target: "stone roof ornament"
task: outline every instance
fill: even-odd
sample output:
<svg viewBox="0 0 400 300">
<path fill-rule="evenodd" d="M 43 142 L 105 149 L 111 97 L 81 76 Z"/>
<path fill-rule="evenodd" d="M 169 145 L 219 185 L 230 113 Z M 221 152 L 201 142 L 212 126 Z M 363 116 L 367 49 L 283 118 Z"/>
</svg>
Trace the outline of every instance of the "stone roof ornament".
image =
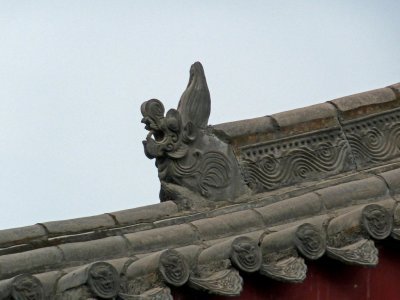
<svg viewBox="0 0 400 300">
<path fill-rule="evenodd" d="M 316 275 L 310 262 L 326 256 L 340 263 L 372 268 L 388 258 L 378 252 L 400 239 L 400 83 L 387 87 L 269 116 L 208 126 L 211 102 L 203 68 L 199 62 L 191 66 L 189 83 L 176 109 L 165 110 L 160 100 L 152 99 L 142 104 L 143 121 L 149 133 L 144 143 L 145 155 L 155 160 L 161 185 L 161 203 L 70 220 L 48 222 L 0 231 L 0 300 L 32 299 L 36 300 L 115 299 L 132 300 L 153 299 L 165 300 L 195 298 L 192 293 L 199 294 L 199 299 L 207 298 L 207 293 L 226 296 L 238 296 L 254 276 L 266 276 L 274 280 L 288 282 L 279 292 L 292 282 L 301 282 Z M 363 271 L 360 267 L 355 276 L 368 276 L 368 282 L 382 270 Z M 262 291 L 277 297 L 269 282 Z M 398 270 L 392 268 L 393 277 L 400 276 Z M 380 241 L 392 238 L 388 246 Z M 352 294 L 353 284 L 346 291 Z M 303 287 L 309 293 L 307 282 Z"/>
<path fill-rule="evenodd" d="M 177 109 L 170 109 L 164 117 L 165 110 L 161 101 L 154 99 L 144 102 L 141 107 L 142 121 L 149 133 L 143 143 L 146 156 L 151 159 L 156 159 L 156 165 L 161 183 L 160 201 L 177 200 L 182 196 L 181 190 L 176 185 L 186 188 L 189 194 L 197 194 L 207 200 L 231 200 L 243 194 L 247 189 L 237 163 L 235 156 L 231 147 L 213 134 L 207 126 L 211 108 L 211 100 L 202 64 L 197 62 L 191 66 L 189 82 L 180 99 Z"/>
</svg>

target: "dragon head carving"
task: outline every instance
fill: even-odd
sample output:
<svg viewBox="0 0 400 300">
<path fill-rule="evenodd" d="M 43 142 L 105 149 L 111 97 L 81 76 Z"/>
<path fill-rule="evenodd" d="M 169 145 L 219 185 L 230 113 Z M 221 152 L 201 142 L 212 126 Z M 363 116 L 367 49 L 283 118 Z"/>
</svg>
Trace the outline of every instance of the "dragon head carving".
<svg viewBox="0 0 400 300">
<path fill-rule="evenodd" d="M 224 198 L 231 199 L 237 196 L 244 185 L 238 169 L 236 159 L 230 146 L 220 140 L 207 130 L 208 120 L 210 113 L 211 99 L 202 65 L 198 61 L 191 66 L 189 82 L 180 99 L 177 109 L 170 109 L 165 115 L 165 109 L 161 101 L 154 99 L 144 102 L 141 107 L 142 121 L 149 132 L 143 143 L 146 156 L 151 159 L 156 159 L 156 165 L 158 169 L 158 175 L 161 183 L 168 183 L 178 185 L 209 199 L 216 200 Z M 160 192 L 161 201 L 169 200 L 164 193 Z"/>
<path fill-rule="evenodd" d="M 151 159 L 156 158 L 168 157 L 177 159 L 186 156 L 188 149 L 188 144 L 196 139 L 194 125 L 190 122 L 183 128 L 181 115 L 176 109 L 170 109 L 164 117 L 165 110 L 163 104 L 158 99 L 152 99 L 142 103 L 141 110 L 143 117 L 142 122 L 149 133 L 143 143 L 146 156 Z"/>
</svg>

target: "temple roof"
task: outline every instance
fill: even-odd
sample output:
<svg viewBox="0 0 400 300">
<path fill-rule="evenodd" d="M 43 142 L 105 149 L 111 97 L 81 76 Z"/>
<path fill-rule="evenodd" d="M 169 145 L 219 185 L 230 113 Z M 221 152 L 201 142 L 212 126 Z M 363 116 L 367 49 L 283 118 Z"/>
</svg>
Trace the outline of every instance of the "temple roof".
<svg viewBox="0 0 400 300">
<path fill-rule="evenodd" d="M 77 219 L 40 223 L 31 226 L 0 230 L 0 299 L 70 299 L 172 299 L 169 287 L 187 285 L 193 288 L 220 295 L 239 295 L 243 285 L 241 274 L 255 272 L 281 281 L 300 282 L 306 278 L 307 261 L 316 260 L 325 255 L 341 263 L 365 266 L 377 266 L 379 253 L 374 243 L 387 238 L 400 239 L 400 124 L 400 83 L 382 88 L 264 117 L 207 126 L 210 101 L 202 66 L 197 62 L 192 68 L 188 87 L 182 96 L 177 110 L 170 110 L 165 117 L 162 102 L 152 99 L 142 105 L 143 121 L 150 132 L 144 143 L 146 156 L 156 159 L 161 186 L 160 203 L 152 205 Z"/>
</svg>

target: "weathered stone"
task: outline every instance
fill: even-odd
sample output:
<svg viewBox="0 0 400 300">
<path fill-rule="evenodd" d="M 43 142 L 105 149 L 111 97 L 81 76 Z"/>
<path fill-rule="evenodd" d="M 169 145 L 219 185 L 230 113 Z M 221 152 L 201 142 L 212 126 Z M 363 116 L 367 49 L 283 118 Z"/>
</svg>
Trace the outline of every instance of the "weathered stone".
<svg viewBox="0 0 400 300">
<path fill-rule="evenodd" d="M 265 222 L 268 226 L 280 224 L 284 222 L 288 223 L 297 219 L 302 218 L 319 215 L 324 212 L 324 208 L 321 201 L 318 196 L 314 193 L 310 193 L 298 197 L 287 199 L 261 208 L 257 208 L 253 209 L 261 214 Z"/>
<path fill-rule="evenodd" d="M 258 240 L 254 240 L 246 236 L 241 236 L 239 237 L 231 238 L 225 241 L 212 245 L 200 253 L 198 260 L 199 265 L 215 263 L 228 259 L 239 269 L 246 272 L 255 272 L 261 267 L 261 251 L 258 245 Z"/>
<path fill-rule="evenodd" d="M 337 112 L 335 108 L 332 104 L 328 103 L 324 103 L 322 104 L 318 104 L 302 108 L 292 110 L 272 115 L 273 118 L 277 121 L 280 131 L 286 136 L 328 128 L 332 128 L 340 126 L 337 120 Z"/>
<path fill-rule="evenodd" d="M 260 274 L 267 276 L 271 278 L 279 281 L 292 282 L 298 283 L 303 281 L 306 277 L 307 267 L 305 264 L 304 259 L 295 255 L 287 256 L 280 259 L 274 260 L 269 260 L 261 265 Z"/>
<path fill-rule="evenodd" d="M 388 191 L 384 182 L 380 179 L 376 177 L 372 177 L 364 179 L 355 181 L 353 181 L 326 188 L 316 191 L 317 194 L 320 195 L 325 207 L 329 210 L 337 209 L 343 207 L 375 201 L 387 196 L 388 195 Z"/>
<path fill-rule="evenodd" d="M 63 260 L 63 256 L 61 251 L 56 247 L 48 247 L 46 248 L 38 249 L 30 251 L 14 254 L 0 256 L 0 279 L 10 278 L 11 277 L 20 274 L 25 273 L 38 272 L 36 273 L 42 272 L 53 269 L 60 266 Z"/>
<path fill-rule="evenodd" d="M 340 112 L 339 116 L 341 120 L 345 122 L 356 119 L 365 117 L 369 115 L 378 113 L 399 107 L 400 105 L 400 101 L 396 97 L 395 93 L 391 89 L 387 88 L 383 88 L 340 98 L 330 101 L 332 103 L 337 107 Z"/>
<path fill-rule="evenodd" d="M 224 215 L 219 216 L 212 218 L 207 218 L 191 222 L 197 229 L 202 239 L 205 240 L 215 239 L 227 236 L 234 234 L 235 235 L 242 233 L 253 231 L 264 227 L 264 223 L 262 219 L 258 213 L 252 210 L 246 210 Z"/>
<path fill-rule="evenodd" d="M 326 247 L 326 240 L 325 231 L 318 227 L 309 223 L 303 223 L 303 224 L 287 228 L 278 232 L 265 235 L 262 239 L 260 247 L 264 256 L 272 257 L 275 256 L 279 259 L 285 256 L 285 251 L 289 251 L 289 254 L 296 250 L 297 250 L 304 256 L 309 259 L 318 259 L 324 254 Z M 293 248 L 293 251 L 289 250 Z M 278 256 L 283 255 L 282 257 Z"/>
<path fill-rule="evenodd" d="M 400 156 L 400 150 L 398 146 L 400 139 L 400 109 L 396 109 L 356 120 L 347 122 L 343 127 L 344 131 L 358 169 L 370 168 L 376 165 L 382 164 L 395 158 Z"/>
<path fill-rule="evenodd" d="M 178 207 L 173 201 L 168 201 L 158 204 L 145 206 L 127 210 L 117 211 L 109 214 L 113 215 L 120 225 L 128 225 L 140 223 L 150 222 L 164 218 L 174 215 L 178 212 Z"/>
<path fill-rule="evenodd" d="M 31 275 L 26 274 L 22 274 L 8 280 L 0 281 L 0 299 L 9 300 L 23 300 L 27 299 L 32 300 L 44 300 L 45 298 L 43 287 L 40 281 L 35 277 Z"/>
<path fill-rule="evenodd" d="M 113 266 L 105 262 L 96 262 L 77 269 L 61 277 L 57 285 L 57 294 L 61 295 L 65 291 L 85 285 L 87 285 L 92 297 L 103 299 L 112 299 L 117 296 L 120 286 L 120 280 L 119 275 Z"/>
<path fill-rule="evenodd" d="M 127 242 L 123 237 L 119 236 L 110 237 L 101 239 L 84 242 L 72 243 L 64 244 L 59 246 L 63 253 L 65 260 L 69 263 L 82 263 L 121 257 L 124 256 L 128 256 L 130 252 L 128 247 Z"/>
<path fill-rule="evenodd" d="M 230 143 L 236 147 L 238 147 L 249 144 L 252 144 L 264 141 L 273 137 L 277 128 L 272 118 L 268 116 L 238 121 L 220 124 L 212 126 L 212 132 L 219 138 Z"/>
<path fill-rule="evenodd" d="M 238 271 L 232 268 L 227 268 L 211 272 L 201 272 L 195 275 L 192 275 L 189 280 L 189 286 L 195 289 L 202 290 L 212 294 L 234 297 L 239 295 L 243 289 L 243 280 Z"/>
<path fill-rule="evenodd" d="M 399 194 L 400 192 L 400 169 L 397 169 L 386 172 L 378 174 L 384 179 L 388 186 L 390 190 L 393 194 Z"/>
<path fill-rule="evenodd" d="M 127 268 L 126 275 L 129 280 L 136 279 L 152 273 L 158 273 L 166 283 L 175 286 L 181 286 L 186 283 L 189 277 L 190 273 L 189 265 L 184 256 L 175 250 L 166 250 L 149 255 L 134 262 Z"/>
<path fill-rule="evenodd" d="M 145 102 L 140 106 L 143 117 L 142 121 L 149 133 L 143 143 L 146 156 L 151 159 L 156 159 L 156 165 L 158 169 L 158 174 L 161 184 L 168 183 L 180 185 L 201 196 L 212 201 L 231 201 L 248 191 L 237 164 L 232 148 L 227 144 L 205 130 L 210 112 L 210 97 L 203 69 L 200 63 L 196 63 L 191 66 L 189 83 L 180 100 L 178 110 L 170 109 L 164 117 L 165 110 L 162 102 L 154 98 Z M 164 189 L 162 184 L 160 195 L 160 201 L 173 200 L 180 200 L 176 194 Z"/>
<path fill-rule="evenodd" d="M 37 274 L 36 273 L 34 277 L 36 277 L 41 283 L 43 287 L 44 297 L 44 299 L 51 300 L 51 299 L 55 299 L 56 291 L 57 286 L 56 285 L 58 281 L 65 273 L 61 271 L 57 270 L 58 271 L 53 271 Z"/>
<path fill-rule="evenodd" d="M 364 238 L 367 239 L 371 237 L 372 238 L 380 240 L 389 236 L 392 230 L 393 222 L 392 216 L 384 206 L 376 204 L 367 204 L 369 205 L 360 206 L 347 213 L 341 215 L 331 220 L 327 228 L 328 241 L 329 247 L 340 248 L 352 244 Z"/>
<path fill-rule="evenodd" d="M 290 137 L 283 139 L 273 139 L 266 142 L 243 146 L 237 151 L 240 155 L 240 163 L 247 183 L 254 192 L 261 192 L 276 189 L 302 182 L 324 178 L 351 170 L 356 168 L 347 142 L 340 128 L 330 128 L 332 129 L 321 131 L 312 131 L 306 134 Z"/>
<path fill-rule="evenodd" d="M 39 225 L 34 225 L 30 226 L 22 227 L 10 229 L 0 230 L 0 247 L 7 247 L 28 242 L 32 240 L 44 240 L 47 238 L 45 229 Z"/>
<path fill-rule="evenodd" d="M 364 239 L 362 239 L 354 243 L 338 248 L 327 246 L 327 253 L 330 258 L 336 259 L 347 264 L 353 265 L 357 265 L 373 267 L 377 265 L 378 261 L 378 250 L 375 246 L 373 241 Z"/>
<path fill-rule="evenodd" d="M 61 235 L 91 231 L 104 228 L 108 228 L 112 227 L 116 225 L 112 217 L 106 214 L 101 215 L 72 219 L 68 220 L 48 222 L 42 223 L 48 231 L 50 235 Z"/>
<path fill-rule="evenodd" d="M 130 234 L 126 234 L 125 236 L 130 243 L 132 247 L 134 253 L 143 253 L 155 251 L 165 249 L 166 244 L 167 245 L 172 248 L 185 246 L 187 245 L 199 243 L 198 235 L 197 234 L 192 226 L 187 224 L 183 224 L 181 225 L 169 226 L 167 227 L 154 229 Z"/>
</svg>

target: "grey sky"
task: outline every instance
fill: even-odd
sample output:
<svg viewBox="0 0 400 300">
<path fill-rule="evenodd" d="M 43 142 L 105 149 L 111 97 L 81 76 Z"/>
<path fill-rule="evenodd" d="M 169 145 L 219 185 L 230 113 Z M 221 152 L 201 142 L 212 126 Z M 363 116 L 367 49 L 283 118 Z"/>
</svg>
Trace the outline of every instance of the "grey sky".
<svg viewBox="0 0 400 300">
<path fill-rule="evenodd" d="M 400 1 L 34 1 L 27 1 L 0 1 L 0 197 L 1 209 L 0 228 L 6 228 L 90 215 L 157 203 L 159 186 L 155 164 L 144 156 L 141 142 L 147 134 L 140 122 L 140 103 L 151 98 L 159 98 L 168 109 L 175 107 L 187 83 L 190 65 L 197 60 L 203 62 L 212 98 L 212 110 L 210 120 L 212 124 L 266 115 L 325 101 L 338 97 L 385 86 L 400 81 Z"/>
</svg>

